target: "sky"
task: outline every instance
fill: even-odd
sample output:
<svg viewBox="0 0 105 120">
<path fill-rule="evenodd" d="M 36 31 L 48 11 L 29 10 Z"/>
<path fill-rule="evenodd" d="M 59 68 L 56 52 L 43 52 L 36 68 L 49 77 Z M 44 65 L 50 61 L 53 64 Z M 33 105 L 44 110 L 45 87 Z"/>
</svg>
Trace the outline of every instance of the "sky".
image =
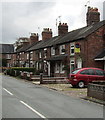
<svg viewBox="0 0 105 120">
<path fill-rule="evenodd" d="M 1 39 L 0 43 L 8 44 L 12 44 L 20 37 L 30 37 L 30 33 L 37 33 L 39 34 L 39 38 L 42 39 L 41 34 L 41 33 L 43 30 L 43 28 L 48 28 L 52 29 L 53 35 L 54 36 L 58 35 L 57 30 L 56 21 L 58 25 L 60 21 L 62 23 L 67 23 L 69 27 L 69 31 L 73 30 L 86 26 L 86 16 L 87 8 L 85 5 L 93 7 L 97 7 L 99 9 L 101 21 L 102 20 L 105 18 L 103 14 L 105 4 L 103 8 L 103 3 L 105 0 L 61 0 L 2 0 L 0 3 L 0 26 L 1 26 L 0 31 L 0 36 L 2 36 L 0 39 Z"/>
</svg>

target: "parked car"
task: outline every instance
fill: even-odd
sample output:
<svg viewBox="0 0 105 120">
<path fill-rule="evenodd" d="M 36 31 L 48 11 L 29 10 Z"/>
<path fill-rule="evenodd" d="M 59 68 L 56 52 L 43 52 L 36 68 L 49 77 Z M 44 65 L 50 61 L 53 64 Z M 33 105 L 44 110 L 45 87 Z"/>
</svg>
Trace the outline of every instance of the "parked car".
<svg viewBox="0 0 105 120">
<path fill-rule="evenodd" d="M 73 87 L 77 87 L 81 88 L 86 87 L 84 86 L 91 82 L 94 81 L 105 81 L 105 71 L 101 69 L 97 68 L 82 68 L 80 69 L 74 70 L 69 76 L 69 80 L 71 84 Z"/>
</svg>

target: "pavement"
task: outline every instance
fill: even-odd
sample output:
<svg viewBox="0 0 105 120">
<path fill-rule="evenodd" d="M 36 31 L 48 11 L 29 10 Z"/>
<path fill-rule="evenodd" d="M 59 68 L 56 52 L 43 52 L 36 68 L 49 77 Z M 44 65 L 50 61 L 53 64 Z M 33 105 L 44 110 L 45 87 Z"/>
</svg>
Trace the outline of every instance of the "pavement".
<svg viewBox="0 0 105 120">
<path fill-rule="evenodd" d="M 87 95 L 87 88 L 73 88 L 72 85 L 68 84 L 42 84 L 42 86 L 46 87 L 53 90 L 59 91 L 64 94 L 70 96 L 75 97 L 73 98 L 78 98 L 82 99 L 96 103 L 104 105 L 103 104 L 105 105 L 105 101 L 100 100 L 95 98 L 89 97 Z"/>
<path fill-rule="evenodd" d="M 46 87 L 45 86 L 32 84 L 32 82 L 26 82 L 25 80 L 17 79 L 16 78 L 3 75 L 2 76 L 2 117 L 5 118 L 103 118 L 103 106 L 99 104 L 93 103 L 89 101 L 86 101 L 82 99 L 76 97 L 68 96 L 64 94 L 63 94 L 59 91 L 54 91 L 56 90 L 49 89 Z"/>
<path fill-rule="evenodd" d="M 60 91 L 65 94 L 73 97 L 81 98 L 85 98 L 87 95 L 87 88 L 81 88 L 83 89 L 78 88 L 74 88 L 69 84 L 43 84 L 42 86 L 46 87 L 50 89 L 57 90 L 55 91 Z"/>
</svg>

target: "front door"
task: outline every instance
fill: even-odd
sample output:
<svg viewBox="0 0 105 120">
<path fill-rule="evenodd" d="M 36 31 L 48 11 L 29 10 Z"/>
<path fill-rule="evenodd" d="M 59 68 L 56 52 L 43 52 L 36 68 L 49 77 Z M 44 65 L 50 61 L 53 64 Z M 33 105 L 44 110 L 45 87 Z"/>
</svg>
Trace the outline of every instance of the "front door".
<svg viewBox="0 0 105 120">
<path fill-rule="evenodd" d="M 50 62 L 50 76 L 53 77 L 54 77 L 54 66 L 55 68 L 54 62 Z"/>
<path fill-rule="evenodd" d="M 77 61 L 77 68 L 82 68 L 82 61 L 80 57 Z"/>
</svg>

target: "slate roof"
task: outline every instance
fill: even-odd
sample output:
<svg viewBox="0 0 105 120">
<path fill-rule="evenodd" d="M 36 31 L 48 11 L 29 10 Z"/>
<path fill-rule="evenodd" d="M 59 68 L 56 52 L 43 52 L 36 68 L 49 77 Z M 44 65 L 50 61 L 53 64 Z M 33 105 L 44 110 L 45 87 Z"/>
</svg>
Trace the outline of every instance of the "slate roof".
<svg viewBox="0 0 105 120">
<path fill-rule="evenodd" d="M 56 43 L 59 44 L 69 42 L 76 41 L 77 40 L 86 38 L 88 36 L 98 29 L 104 25 L 105 25 L 105 20 L 100 22 L 99 22 L 95 24 L 93 24 L 89 26 L 84 27 L 70 32 L 68 33 L 63 37 L 61 37 L 63 38 Z"/>
<path fill-rule="evenodd" d="M 0 44 L 0 53 L 6 54 L 11 53 L 15 52 L 14 51 L 14 45 L 12 44 Z"/>
<path fill-rule="evenodd" d="M 96 56 L 95 59 L 97 59 L 105 57 L 105 48 L 102 52 L 101 50 L 101 53 Z"/>
<path fill-rule="evenodd" d="M 28 51 L 40 49 L 48 47 L 53 46 L 56 41 L 58 41 L 59 38 L 61 38 L 61 36 L 54 36 L 56 37 L 52 37 L 51 39 L 46 40 L 42 40 L 35 44 L 34 46 L 27 50 Z"/>
<path fill-rule="evenodd" d="M 89 25 L 91 26 L 86 26 L 79 29 L 77 29 L 67 33 L 63 36 L 56 36 L 52 38 L 47 40 L 39 41 L 37 44 L 33 45 L 34 46 L 26 50 L 29 51 L 30 51 L 44 48 L 53 46 L 62 44 L 71 42 L 83 39 L 85 38 L 98 29 L 104 25 L 105 25 L 105 20 L 104 20 L 102 21 L 101 21 L 95 24 Z"/>
</svg>

